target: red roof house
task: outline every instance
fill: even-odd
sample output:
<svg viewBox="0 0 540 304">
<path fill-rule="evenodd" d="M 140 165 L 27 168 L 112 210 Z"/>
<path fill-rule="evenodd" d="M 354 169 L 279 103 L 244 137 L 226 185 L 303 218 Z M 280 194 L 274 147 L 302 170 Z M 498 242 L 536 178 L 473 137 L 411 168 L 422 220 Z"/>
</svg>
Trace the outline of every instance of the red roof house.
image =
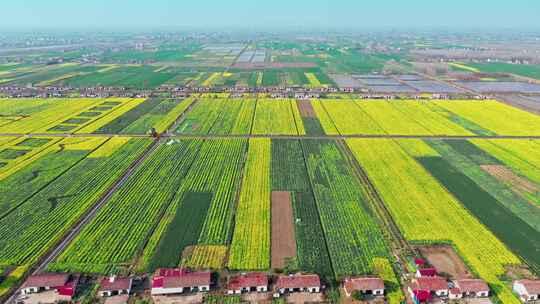
<svg viewBox="0 0 540 304">
<path fill-rule="evenodd" d="M 422 269 L 418 269 L 416 273 L 416 277 L 432 277 L 437 276 L 437 270 L 434 268 L 420 268 Z"/>
<path fill-rule="evenodd" d="M 208 271 L 204 272 L 193 272 L 183 269 L 158 269 L 155 273 L 152 279 L 152 287 L 151 294 L 154 295 L 179 294 L 189 291 L 189 292 L 204 291 L 209 291 L 211 283 L 211 272 Z"/>
<path fill-rule="evenodd" d="M 284 294 L 288 292 L 309 292 L 316 293 L 320 292 L 321 283 L 318 275 L 312 274 L 296 274 L 292 275 L 280 275 L 277 280 L 275 286 L 276 291 L 280 294 Z"/>
<path fill-rule="evenodd" d="M 115 276 L 109 276 L 111 277 L 106 277 L 102 279 L 100 283 L 100 287 L 98 291 L 98 295 L 102 297 L 107 297 L 119 295 L 129 295 L 131 291 L 133 280 L 132 278 L 128 277 L 123 278 L 119 278 Z"/>
<path fill-rule="evenodd" d="M 227 289 L 227 294 L 240 294 L 246 292 L 250 292 L 254 291 L 259 292 L 268 292 L 268 281 L 269 279 L 267 273 L 260 273 L 254 272 L 252 273 L 243 274 L 231 277 L 228 284 Z"/>
<path fill-rule="evenodd" d="M 425 264 L 425 260 L 420 258 L 415 258 L 414 261 L 417 266 L 424 266 Z"/>
<path fill-rule="evenodd" d="M 421 277 L 414 279 L 409 287 L 409 291 L 414 298 L 420 302 L 424 302 L 430 299 L 434 295 L 441 297 L 446 297 L 449 293 L 448 284 L 446 280 L 440 277 L 434 276 L 436 277 Z M 429 297 L 425 297 L 427 293 L 429 293 Z"/>
<path fill-rule="evenodd" d="M 380 295 L 384 295 L 384 282 L 382 279 L 373 277 L 361 277 L 357 278 L 348 278 L 344 280 L 344 289 L 347 296 L 351 296 L 353 292 L 358 291 L 365 294 Z"/>
<path fill-rule="evenodd" d="M 422 303 L 429 302 L 431 299 L 431 292 L 424 290 L 414 290 L 412 294 L 413 297 L 417 302 Z"/>
<path fill-rule="evenodd" d="M 24 294 L 36 293 L 44 291 L 53 290 L 59 295 L 63 297 L 71 298 L 75 293 L 76 288 L 79 280 L 79 276 L 70 274 L 60 273 L 47 273 L 43 274 L 34 275 L 30 276 L 21 287 L 21 293 Z"/>
</svg>

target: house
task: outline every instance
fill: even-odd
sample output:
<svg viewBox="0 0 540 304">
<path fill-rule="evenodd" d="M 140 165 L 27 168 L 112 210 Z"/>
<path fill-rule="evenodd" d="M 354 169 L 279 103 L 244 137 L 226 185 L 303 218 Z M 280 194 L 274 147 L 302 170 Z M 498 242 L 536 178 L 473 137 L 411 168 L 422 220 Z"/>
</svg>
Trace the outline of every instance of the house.
<svg viewBox="0 0 540 304">
<path fill-rule="evenodd" d="M 540 300 L 540 280 L 519 280 L 514 282 L 513 287 L 514 292 L 518 294 L 520 298 L 524 303 L 528 302 Z"/>
<path fill-rule="evenodd" d="M 297 292 L 305 292 L 316 293 L 320 292 L 321 284 L 319 276 L 314 274 L 294 274 L 290 275 L 280 275 L 277 280 L 274 288 L 275 288 L 277 294 L 283 294 Z"/>
<path fill-rule="evenodd" d="M 131 291 L 133 280 L 132 278 L 119 278 L 115 276 L 109 276 L 111 277 L 106 277 L 102 279 L 100 283 L 100 287 L 98 290 L 98 295 L 101 297 L 107 297 L 119 295 L 129 295 Z"/>
<path fill-rule="evenodd" d="M 249 273 L 247 274 L 243 274 L 236 276 L 231 277 L 227 286 L 227 294 L 231 295 L 236 294 L 240 294 L 248 292 L 268 292 L 268 275 L 264 273 Z"/>
<path fill-rule="evenodd" d="M 31 275 L 21 287 L 21 294 L 26 295 L 26 294 L 37 293 L 45 291 L 53 290 L 64 300 L 70 300 L 75 293 L 76 288 L 79 281 L 79 276 L 70 274 L 60 273 L 44 273 L 46 274 Z"/>
<path fill-rule="evenodd" d="M 459 288 L 455 287 L 456 288 L 451 288 L 449 291 L 449 296 L 448 296 L 450 300 L 455 300 L 462 299 L 463 297 L 463 293 Z"/>
<path fill-rule="evenodd" d="M 205 292 L 210 290 L 211 280 L 211 272 L 208 271 L 204 272 L 194 272 L 183 269 L 158 269 L 152 279 L 152 287 L 151 294 L 154 295 L 180 294 L 186 292 Z"/>
<path fill-rule="evenodd" d="M 416 258 L 415 257 L 414 262 L 417 267 L 423 267 L 426 263 L 424 259 L 420 258 Z"/>
<path fill-rule="evenodd" d="M 344 280 L 344 289 L 347 296 L 350 297 L 355 291 L 359 291 L 363 294 L 367 294 L 371 295 L 380 296 L 384 295 L 384 283 L 382 279 L 373 277 L 361 277 L 357 278 L 348 278 Z"/>
<path fill-rule="evenodd" d="M 485 281 L 478 279 L 463 279 L 454 281 L 455 288 L 454 293 L 460 292 L 463 297 L 488 297 L 490 292 L 490 288 Z"/>
<path fill-rule="evenodd" d="M 422 277 L 432 277 L 437 276 L 437 270 L 434 268 L 422 268 L 417 270 L 416 275 L 417 278 Z"/>
<path fill-rule="evenodd" d="M 440 277 L 434 276 L 436 277 L 421 277 L 413 279 L 413 280 L 408 289 L 410 294 L 416 302 L 426 302 L 430 300 L 433 296 L 442 297 L 447 297 L 449 294 L 448 284 L 446 280 Z"/>
</svg>

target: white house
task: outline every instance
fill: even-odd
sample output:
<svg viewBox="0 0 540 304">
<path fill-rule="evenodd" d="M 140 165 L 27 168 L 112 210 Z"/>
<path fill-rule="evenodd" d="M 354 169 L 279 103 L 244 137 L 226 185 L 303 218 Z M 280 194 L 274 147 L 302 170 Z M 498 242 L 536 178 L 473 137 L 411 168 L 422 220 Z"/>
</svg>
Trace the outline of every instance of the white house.
<svg viewBox="0 0 540 304">
<path fill-rule="evenodd" d="M 540 300 L 540 280 L 519 280 L 514 282 L 513 287 L 514 292 L 518 294 L 520 298 L 523 302 L 529 302 L 533 301 Z"/>
<path fill-rule="evenodd" d="M 344 280 L 344 289 L 347 296 L 349 297 L 354 293 L 352 292 L 358 291 L 364 294 L 368 294 L 376 296 L 380 296 L 384 295 L 384 283 L 382 279 L 373 277 L 359 277 L 357 278 L 348 278 Z"/>
<path fill-rule="evenodd" d="M 440 277 L 436 276 L 434 277 L 422 277 L 413 279 L 413 280 L 409 287 L 409 291 L 412 297 L 416 299 L 419 302 L 426 302 L 430 300 L 433 295 L 440 297 L 449 297 L 449 290 L 447 281 Z"/>
<path fill-rule="evenodd" d="M 292 275 L 280 275 L 277 280 L 275 285 L 275 289 L 278 294 L 282 294 L 298 292 L 320 293 L 321 285 L 319 276 L 314 274 L 294 274 Z"/>
<path fill-rule="evenodd" d="M 231 295 L 235 294 L 239 294 L 251 292 L 268 292 L 268 275 L 264 273 L 248 273 L 235 276 L 231 277 L 227 286 L 227 294 Z"/>
<path fill-rule="evenodd" d="M 454 281 L 455 288 L 453 289 L 458 289 L 462 296 L 463 297 L 488 297 L 490 292 L 490 288 L 485 281 L 478 279 L 462 279 Z"/>
<path fill-rule="evenodd" d="M 151 295 L 157 295 L 180 294 L 186 292 L 205 292 L 210 290 L 211 282 L 211 272 L 193 272 L 182 269 L 158 269 L 152 279 L 152 284 Z"/>
</svg>

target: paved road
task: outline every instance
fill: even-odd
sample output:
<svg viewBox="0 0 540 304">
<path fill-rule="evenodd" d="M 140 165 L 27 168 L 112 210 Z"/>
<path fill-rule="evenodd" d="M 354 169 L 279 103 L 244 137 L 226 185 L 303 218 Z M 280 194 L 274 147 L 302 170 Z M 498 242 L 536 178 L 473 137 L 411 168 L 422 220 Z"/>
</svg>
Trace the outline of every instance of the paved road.
<svg viewBox="0 0 540 304">
<path fill-rule="evenodd" d="M 67 247 L 75 238 L 86 224 L 90 222 L 104 205 L 107 203 L 112 196 L 128 179 L 133 173 L 142 163 L 146 159 L 151 155 L 158 145 L 158 141 L 156 140 L 146 149 L 144 153 L 129 166 L 127 171 L 116 181 L 93 207 L 85 213 L 80 221 L 65 235 L 60 243 L 55 246 L 47 253 L 42 258 L 37 264 L 31 274 L 37 274 L 45 270 L 49 264 L 55 260 Z M 16 290 L 6 301 L 6 303 L 15 303 L 19 290 Z"/>
<path fill-rule="evenodd" d="M 456 136 L 450 135 L 396 135 L 382 134 L 378 135 L 364 134 L 340 135 L 292 135 L 254 134 L 170 134 L 162 134 L 160 138 L 167 139 L 198 138 L 205 139 L 250 138 L 264 138 L 287 139 L 315 139 L 324 140 L 357 138 L 372 139 L 423 139 L 540 139 L 540 135 L 494 135 L 490 136 L 482 135 L 460 135 Z M 13 134 L 3 133 L 0 137 L 122 137 L 145 138 L 150 138 L 150 135 L 142 134 Z"/>
</svg>

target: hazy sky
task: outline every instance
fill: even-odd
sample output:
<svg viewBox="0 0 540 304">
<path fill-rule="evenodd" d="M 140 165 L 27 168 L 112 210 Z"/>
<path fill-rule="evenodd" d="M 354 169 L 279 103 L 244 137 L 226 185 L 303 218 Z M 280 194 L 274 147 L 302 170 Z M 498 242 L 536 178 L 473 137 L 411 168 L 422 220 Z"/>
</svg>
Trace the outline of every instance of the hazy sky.
<svg viewBox="0 0 540 304">
<path fill-rule="evenodd" d="M 134 27 L 158 28 L 167 27 L 225 28 L 229 27 L 260 28 L 362 28 L 385 27 L 491 27 L 504 28 L 527 27 L 540 28 L 540 0 L 173 0 L 3 0 L 1 7 L 0 29 L 17 28 L 71 28 L 98 27 L 102 28 L 119 27 L 125 28 Z"/>
</svg>

